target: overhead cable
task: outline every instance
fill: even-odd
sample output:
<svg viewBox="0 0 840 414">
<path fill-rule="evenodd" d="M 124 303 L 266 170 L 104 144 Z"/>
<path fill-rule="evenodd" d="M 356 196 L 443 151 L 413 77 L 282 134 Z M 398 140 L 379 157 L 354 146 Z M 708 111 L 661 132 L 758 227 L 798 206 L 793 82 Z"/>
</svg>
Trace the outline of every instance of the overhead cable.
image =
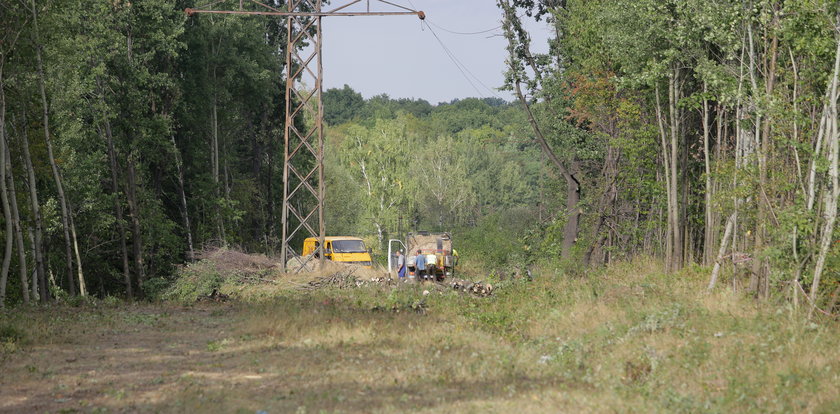
<svg viewBox="0 0 840 414">
<path fill-rule="evenodd" d="M 478 31 L 472 32 L 461 32 L 448 29 L 434 23 L 428 20 L 427 17 L 426 22 L 443 31 L 453 34 L 460 35 L 476 35 L 483 34 L 497 30 L 503 27 L 501 25 L 485 30 Z"/>
<path fill-rule="evenodd" d="M 468 73 L 483 87 L 495 97 L 501 99 L 493 90 L 485 84 L 463 64 L 445 44 L 429 24 L 425 24 L 436 39 L 452 62 L 453 62 L 464 77 L 482 98 L 486 97 L 479 89 L 466 73 Z"/>
</svg>

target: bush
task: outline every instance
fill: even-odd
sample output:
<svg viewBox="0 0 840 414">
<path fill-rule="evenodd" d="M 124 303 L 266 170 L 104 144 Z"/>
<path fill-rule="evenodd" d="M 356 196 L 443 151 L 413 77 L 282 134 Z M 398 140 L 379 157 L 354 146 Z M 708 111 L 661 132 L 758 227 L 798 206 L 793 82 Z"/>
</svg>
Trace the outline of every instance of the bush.
<svg viewBox="0 0 840 414">
<path fill-rule="evenodd" d="M 19 349 L 25 338 L 24 332 L 15 326 L 8 324 L 2 324 L 0 327 L 0 355 L 14 352 Z"/>
<path fill-rule="evenodd" d="M 171 287 L 173 283 L 171 280 L 164 278 L 151 278 L 143 283 L 142 290 L 145 297 L 150 300 L 154 301 L 162 299 L 167 290 Z"/>
<path fill-rule="evenodd" d="M 491 214 L 480 220 L 475 227 L 465 229 L 455 232 L 454 247 L 461 256 L 460 267 L 468 273 L 489 273 L 497 269 L 504 268 L 507 272 L 513 268 L 520 269 L 528 264 L 528 244 L 522 241 L 522 229 L 528 226 L 521 221 L 527 221 L 533 215 L 526 209 L 513 209 L 508 211 Z"/>
<path fill-rule="evenodd" d="M 198 262 L 190 264 L 180 270 L 174 282 L 163 292 L 157 297 L 164 300 L 169 300 L 183 302 L 190 302 L 194 301 L 199 297 L 211 294 L 214 289 L 219 289 L 223 284 L 225 279 L 217 270 L 213 262 L 206 260 L 202 260 Z M 159 286 L 157 281 L 154 286 Z"/>
<path fill-rule="evenodd" d="M 0 326 L 0 342 L 18 342 L 22 341 L 24 337 L 24 333 L 18 328 L 12 325 L 4 324 Z"/>
<path fill-rule="evenodd" d="M 101 304 L 106 307 L 115 308 L 121 305 L 122 305 L 123 301 L 118 297 L 117 297 L 110 295 L 106 296 L 102 299 Z"/>
</svg>

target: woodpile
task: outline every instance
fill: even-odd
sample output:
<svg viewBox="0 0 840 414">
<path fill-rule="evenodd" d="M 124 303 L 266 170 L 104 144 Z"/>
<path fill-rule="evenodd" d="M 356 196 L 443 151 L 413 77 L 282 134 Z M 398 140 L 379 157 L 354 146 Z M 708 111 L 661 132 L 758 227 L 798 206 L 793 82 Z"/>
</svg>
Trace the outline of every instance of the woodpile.
<svg viewBox="0 0 840 414">
<path fill-rule="evenodd" d="M 326 287 L 336 287 L 340 289 L 344 289 L 354 287 L 358 287 L 358 280 L 353 274 L 355 270 L 354 267 L 331 274 L 327 276 L 317 278 L 302 286 L 301 289 L 306 290 L 314 290 Z"/>
<path fill-rule="evenodd" d="M 465 280 L 454 280 L 449 282 L 449 286 L 454 290 L 470 294 L 481 297 L 486 297 L 491 295 L 493 291 L 493 286 L 489 283 L 485 283 L 481 281 L 477 282 L 473 282 Z"/>
<path fill-rule="evenodd" d="M 384 286 L 395 287 L 399 284 L 396 280 L 386 276 L 379 277 L 365 278 L 356 277 L 353 273 L 356 269 L 350 268 L 332 274 L 328 276 L 320 277 L 300 286 L 302 290 L 314 290 L 327 287 L 332 287 L 340 289 L 354 288 L 368 286 Z M 441 292 L 451 289 L 455 291 L 480 297 L 487 297 L 492 295 L 494 288 L 491 284 L 480 281 L 476 282 L 460 279 L 456 279 L 443 282 L 421 282 L 430 289 Z M 429 290 L 425 290 L 424 296 L 429 294 Z"/>
<path fill-rule="evenodd" d="M 412 312 L 423 315 L 426 314 L 428 308 L 426 304 L 425 299 L 408 304 L 394 304 L 389 308 L 384 306 L 378 305 L 373 307 L 372 310 L 376 312 L 386 311 L 390 311 L 394 313 L 408 312 Z"/>
<path fill-rule="evenodd" d="M 230 300 L 230 296 L 219 292 L 218 289 L 213 289 L 210 295 L 202 296 L 198 297 L 196 301 L 199 302 L 215 302 L 219 303 L 226 302 Z"/>
</svg>

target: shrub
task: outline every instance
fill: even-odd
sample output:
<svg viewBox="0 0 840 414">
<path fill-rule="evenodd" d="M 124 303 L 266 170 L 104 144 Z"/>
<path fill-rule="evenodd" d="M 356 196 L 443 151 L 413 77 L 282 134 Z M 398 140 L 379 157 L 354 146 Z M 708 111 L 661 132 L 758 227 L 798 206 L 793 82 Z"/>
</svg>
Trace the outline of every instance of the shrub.
<svg viewBox="0 0 840 414">
<path fill-rule="evenodd" d="M 8 324 L 0 324 L 0 355 L 14 352 L 18 349 L 25 338 L 24 332 L 14 325 Z"/>
<path fill-rule="evenodd" d="M 15 326 L 8 324 L 0 325 L 0 342 L 20 342 L 24 337 L 24 333 L 20 329 Z"/>
<path fill-rule="evenodd" d="M 182 302 L 190 302 L 194 301 L 199 297 L 211 294 L 214 289 L 219 289 L 223 284 L 225 279 L 217 270 L 215 266 L 211 261 L 206 260 L 202 260 L 198 262 L 190 264 L 180 270 L 174 282 L 159 297 L 160 299 L 177 301 Z"/>
<path fill-rule="evenodd" d="M 142 288 L 143 293 L 146 298 L 153 301 L 162 299 L 167 290 L 172 286 L 173 282 L 167 278 L 152 278 L 144 282 Z"/>
</svg>

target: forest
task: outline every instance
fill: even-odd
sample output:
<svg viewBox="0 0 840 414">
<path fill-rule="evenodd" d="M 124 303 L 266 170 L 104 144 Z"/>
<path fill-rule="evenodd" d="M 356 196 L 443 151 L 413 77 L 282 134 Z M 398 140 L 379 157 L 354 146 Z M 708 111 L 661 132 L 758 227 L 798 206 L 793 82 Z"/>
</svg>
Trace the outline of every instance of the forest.
<svg viewBox="0 0 840 414">
<path fill-rule="evenodd" d="M 281 70 L 285 57 L 285 34 L 275 21 L 257 18 L 226 19 L 216 16 L 188 19 L 181 10 L 192 3 L 163 1 L 125 2 L 55 2 L 4 3 L 2 74 L 3 177 L 4 247 L 0 300 L 11 305 L 77 295 L 142 297 L 169 284 L 177 268 L 206 247 L 232 246 L 247 251 L 278 255 L 282 180 L 282 105 Z M 386 94 L 366 100 L 348 87 L 324 92 L 329 141 L 327 160 L 329 231 L 335 234 L 376 235 L 379 242 L 390 232 L 397 233 L 400 219 L 408 228 L 469 228 L 517 207 L 535 218 L 539 186 L 549 187 L 519 108 L 497 99 L 472 99 L 432 105 L 421 99 L 390 99 Z M 442 190 L 429 194 L 410 178 L 428 174 Z M 517 224 L 527 226 L 524 215 Z M 488 165 L 498 166 L 498 176 Z"/>
<path fill-rule="evenodd" d="M 641 253 L 663 257 L 666 271 L 676 271 L 693 263 L 711 267 L 708 290 L 715 289 L 725 266 L 733 289 L 749 292 L 759 298 L 783 296 L 798 306 L 805 292 L 812 311 L 821 299 L 837 295 L 839 245 L 837 236 L 838 162 L 837 104 L 840 63 L 840 19 L 836 2 L 720 1 L 527 1 L 500 1 L 510 55 L 507 87 L 514 89 L 545 152 L 554 147 L 557 155 L 549 157 L 566 184 L 565 211 L 556 218 L 564 227 L 561 257 L 579 257 L 591 265 Z M 517 6 L 554 22 L 556 32 L 549 55 L 531 54 L 529 37 L 517 15 Z"/>
<path fill-rule="evenodd" d="M 835 302 L 840 256 L 836 220 L 838 194 L 836 105 L 840 42 L 836 5 L 829 1 L 515 1 L 499 1 L 509 55 L 505 86 L 518 100 L 466 99 L 433 105 L 421 99 L 364 98 L 350 87 L 324 91 L 327 131 L 328 232 L 364 235 L 380 250 L 388 234 L 421 228 L 461 232 L 480 268 L 500 269 L 585 264 L 591 268 L 641 255 L 661 258 L 671 273 L 693 263 L 710 267 L 709 290 L 723 278 L 763 299 L 778 294 L 794 302 Z M 139 297 L 170 282 L 177 268 L 208 246 L 230 246 L 271 255 L 278 251 L 279 193 L 282 189 L 282 124 L 278 118 L 286 33 L 272 19 L 207 17 L 189 19 L 180 11 L 194 3 L 185 1 L 91 2 L 85 1 L 3 2 L 0 126 L 2 130 L 3 257 L 0 302 L 13 304 L 79 295 Z M 522 21 L 525 15 L 550 23 L 555 29 L 548 54 L 535 54 Z"/>
<path fill-rule="evenodd" d="M 478 34 L 504 40 L 503 76 L 493 87 L 509 99 L 465 96 L 443 102 L 359 91 L 351 84 L 325 90 L 310 105 L 323 105 L 326 235 L 361 237 L 374 257 L 372 270 L 331 263 L 310 271 L 291 271 L 282 255 L 286 62 L 289 31 L 283 18 L 210 14 L 187 16 L 186 7 L 300 7 L 285 0 L 200 2 L 195 0 L 0 0 L 0 411 L 21 412 L 724 412 L 840 412 L 840 229 L 837 216 L 840 193 L 840 4 L 835 0 L 494 0 L 498 27 Z M 443 281 L 408 283 L 386 274 L 388 240 L 419 230 L 450 233 L 459 255 L 457 275 Z M 310 127 L 318 123 L 303 110 L 289 122 Z M 402 7 L 433 7 L 435 2 L 393 0 Z M 549 30 L 547 49 L 536 40 L 534 26 Z"/>
</svg>

